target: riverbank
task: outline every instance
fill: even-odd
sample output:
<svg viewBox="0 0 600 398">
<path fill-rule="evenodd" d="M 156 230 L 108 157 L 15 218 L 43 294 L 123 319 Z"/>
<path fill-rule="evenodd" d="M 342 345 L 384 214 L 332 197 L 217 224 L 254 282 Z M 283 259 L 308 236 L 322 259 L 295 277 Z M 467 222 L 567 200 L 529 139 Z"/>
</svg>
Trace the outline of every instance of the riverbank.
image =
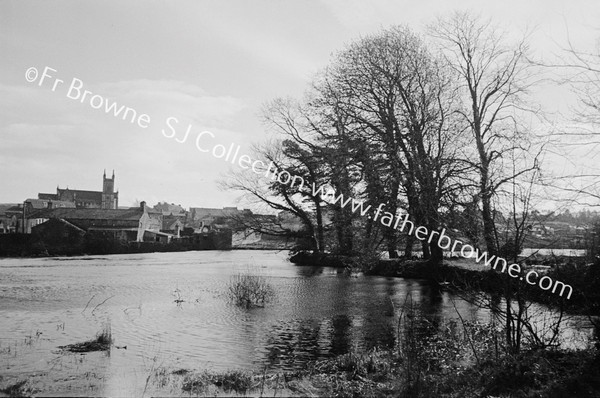
<svg viewBox="0 0 600 398">
<path fill-rule="evenodd" d="M 424 365 L 403 363 L 398 352 L 374 350 L 364 354 L 346 354 L 330 360 L 315 362 L 304 371 L 277 373 L 247 373 L 234 371 L 221 373 L 195 372 L 181 369 L 170 371 L 162 369 L 155 373 L 153 382 L 164 387 L 169 386 L 169 391 L 201 396 L 308 396 L 323 397 L 327 396 L 352 397 L 433 397 L 459 398 L 473 396 L 600 397 L 600 379 L 599 362 L 595 353 L 580 351 L 528 352 L 515 356 L 507 356 L 494 360 L 487 358 L 479 364 L 468 367 L 440 358 L 431 372 L 416 368 Z"/>
<path fill-rule="evenodd" d="M 470 384 L 469 377 L 492 374 L 496 363 L 506 360 L 505 374 L 522 362 L 533 372 L 537 372 L 536 358 L 545 364 L 553 358 L 533 357 L 528 365 L 525 358 L 503 354 L 502 338 L 493 327 L 489 312 L 463 301 L 459 295 L 442 293 L 429 282 L 379 277 L 350 277 L 332 270 L 292 266 L 283 252 L 217 251 L 52 259 L 3 259 L 0 276 L 6 282 L 0 302 L 2 309 L 0 356 L 0 389 L 15 394 L 53 396 L 171 396 L 218 395 L 244 395 L 230 390 L 249 388 L 249 395 L 279 396 L 384 395 L 401 395 L 410 380 L 414 388 L 423 388 L 424 383 L 454 383 L 452 376 L 470 369 L 460 382 Z M 263 308 L 239 308 L 225 296 L 230 279 L 249 268 L 267 278 L 276 290 L 276 299 Z M 80 347 L 103 331 L 105 325 L 111 325 L 110 350 L 90 352 L 72 352 L 59 347 Z M 558 359 L 575 368 L 586 362 L 586 354 L 557 351 L 565 354 Z M 564 328 L 567 338 L 577 337 L 584 349 L 588 333 L 565 323 Z M 546 310 L 534 305 L 530 309 Z M 519 380 L 527 381 L 528 373 Z"/>
<path fill-rule="evenodd" d="M 300 371 L 273 372 L 265 369 L 253 371 L 232 370 L 220 372 L 172 367 L 162 364 L 151 368 L 140 396 L 287 396 L 394 397 L 434 397 L 456 398 L 481 396 L 528 397 L 600 397 L 600 355 L 594 347 L 584 350 L 525 350 L 517 354 L 509 354 L 503 346 L 501 330 L 485 324 L 448 322 L 436 328 L 408 308 L 410 316 L 401 318 L 408 326 L 398 337 L 394 348 L 377 348 L 364 352 L 354 351 L 328 359 L 312 361 Z M 0 380 L 0 392 L 12 396 L 34 396 L 41 392 L 39 380 L 29 379 Z M 104 395 L 102 383 L 97 381 L 92 395 Z M 76 395 L 86 395 L 84 391 L 78 391 Z"/>
<path fill-rule="evenodd" d="M 561 308 L 573 314 L 600 316 L 600 258 L 593 264 L 586 264 L 581 258 L 577 261 L 567 257 L 554 259 L 555 264 L 553 268 L 540 271 L 540 276 L 544 274 L 556 281 L 560 281 L 572 287 L 573 292 L 570 298 L 564 297 L 511 278 L 507 274 L 475 262 L 473 259 L 444 259 L 443 264 L 432 264 L 425 260 L 387 259 L 378 259 L 319 253 L 298 252 L 291 256 L 290 261 L 297 265 L 302 265 L 344 268 L 351 272 L 360 271 L 368 275 L 429 280 L 449 290 L 466 293 L 483 292 L 493 295 L 502 295 L 508 282 L 519 289 L 524 299 L 556 308 Z"/>
</svg>

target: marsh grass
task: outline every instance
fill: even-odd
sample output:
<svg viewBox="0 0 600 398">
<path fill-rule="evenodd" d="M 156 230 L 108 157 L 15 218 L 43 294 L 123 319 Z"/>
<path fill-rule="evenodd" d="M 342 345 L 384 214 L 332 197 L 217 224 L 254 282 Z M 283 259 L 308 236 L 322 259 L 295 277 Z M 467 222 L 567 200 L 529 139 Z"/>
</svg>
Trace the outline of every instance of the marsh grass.
<svg viewBox="0 0 600 398">
<path fill-rule="evenodd" d="M 440 324 L 436 336 L 419 332 L 429 330 L 429 326 L 423 326 L 415 313 L 414 329 L 399 348 L 378 348 L 367 351 L 354 349 L 349 353 L 308 363 L 303 369 L 274 373 L 260 370 L 248 371 L 232 370 L 224 372 L 162 369 L 155 373 L 161 387 L 168 387 L 169 394 L 197 396 L 297 396 L 374 397 L 439 397 L 450 398 L 499 396 L 506 397 L 600 397 L 600 358 L 596 350 L 569 351 L 539 350 L 523 352 L 517 356 L 506 354 L 497 355 L 490 334 L 496 332 L 486 325 L 477 323 L 465 323 L 461 325 L 456 322 L 448 321 Z M 420 357 L 414 357 L 407 350 L 418 352 Z M 467 344 L 466 332 L 474 345 Z M 478 361 L 470 351 L 477 350 Z"/>
<path fill-rule="evenodd" d="M 233 392 L 245 394 L 253 388 L 253 379 L 251 373 L 236 370 L 219 373 L 205 372 L 201 373 L 185 374 L 182 386 L 182 390 L 191 394 L 197 394 L 210 393 L 212 388 L 220 389 L 226 392 Z"/>
<path fill-rule="evenodd" d="M 106 324 L 101 331 L 98 332 L 93 340 L 86 341 L 86 342 L 71 344 L 64 346 L 59 346 L 60 349 L 71 352 L 78 353 L 83 353 L 97 351 L 109 351 L 113 341 L 112 337 L 112 333 L 110 324 Z"/>
<path fill-rule="evenodd" d="M 262 307 L 274 298 L 275 294 L 274 288 L 267 280 L 267 278 L 249 269 L 245 272 L 234 275 L 230 279 L 227 291 L 227 295 L 231 302 L 238 306 L 245 308 Z"/>
<path fill-rule="evenodd" d="M 390 350 L 380 350 L 374 349 L 366 352 L 354 350 L 350 352 L 325 361 L 317 361 L 311 364 L 308 369 L 310 374 L 318 374 L 322 373 L 329 374 L 334 374 L 345 373 L 351 379 L 363 379 L 367 377 L 375 381 L 382 381 L 388 379 L 394 372 L 393 365 L 396 358 Z"/>
<path fill-rule="evenodd" d="M 0 393 L 5 394 L 10 397 L 27 397 L 32 395 L 33 391 L 27 387 L 27 380 L 20 380 L 15 383 L 4 388 L 0 389 Z"/>
</svg>

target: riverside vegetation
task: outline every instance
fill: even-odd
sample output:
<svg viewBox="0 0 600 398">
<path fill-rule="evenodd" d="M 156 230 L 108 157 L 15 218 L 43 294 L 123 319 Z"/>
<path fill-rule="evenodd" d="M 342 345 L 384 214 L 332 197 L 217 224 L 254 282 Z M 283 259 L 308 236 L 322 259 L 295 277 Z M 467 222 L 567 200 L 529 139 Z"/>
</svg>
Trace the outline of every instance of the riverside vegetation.
<svg viewBox="0 0 600 398">
<path fill-rule="evenodd" d="M 274 298 L 275 292 L 273 288 L 264 276 L 257 274 L 258 269 L 253 271 L 249 270 L 245 272 L 237 274 L 231 277 L 227 290 L 227 296 L 234 304 L 248 309 L 254 307 L 262 307 Z"/>
<path fill-rule="evenodd" d="M 286 216 L 275 227 L 247 224 L 256 231 L 294 238 L 299 248 L 292 261 L 318 266 L 336 266 L 372 274 L 429 279 L 494 315 L 493 335 L 463 323 L 459 335 L 425 338 L 402 346 L 405 336 L 398 336 L 397 348 L 349 356 L 321 363 L 317 368 L 327 370 L 318 395 L 490 396 L 598 396 L 597 349 L 593 343 L 586 350 L 570 351 L 561 346 L 560 334 L 570 313 L 584 314 L 598 331 L 600 273 L 600 217 L 586 217 L 587 233 L 571 243 L 585 246 L 588 255 L 577 265 L 570 258 L 555 263 L 545 276 L 572 286 L 573 294 L 563 298 L 497 272 L 448 266 L 438 241 L 422 239 L 392 224 L 397 214 L 408 214 L 416 229 L 448 232 L 451 238 L 525 269 L 541 263 L 519 256 L 525 246 L 540 240 L 534 235 L 553 214 L 541 215 L 537 206 L 566 192 L 575 193 L 572 203 L 597 203 L 598 193 L 594 189 L 548 192 L 545 188 L 560 189 L 575 176 L 549 181 L 543 161 L 555 135 L 535 134 L 530 109 L 535 108 L 529 95 L 542 73 L 531 56 L 528 38 L 502 34 L 499 27 L 470 14 L 457 12 L 435 21 L 419 34 L 407 26 L 393 26 L 355 40 L 333 55 L 330 63 L 314 79 L 301 99 L 277 98 L 265 106 L 263 118 L 279 139 L 257 145 L 253 157 L 274 164 L 273 176 L 299 176 L 304 184 L 288 184 L 290 178 L 259 179 L 254 174 L 232 171 L 225 185 Z M 571 51 L 559 65 L 575 67 L 571 84 L 598 88 L 600 55 Z M 594 126 L 598 113 L 594 95 L 582 95 L 579 113 L 588 122 L 584 137 L 596 136 Z M 439 349 L 452 346 L 473 357 L 470 361 L 454 358 L 451 349 L 439 358 L 429 355 Z M 383 364 L 385 373 L 376 366 L 356 366 L 349 372 L 335 365 L 337 360 Z M 406 354 L 406 349 L 426 343 L 417 358 Z M 318 373 L 297 375 L 300 379 L 318 382 Z M 537 326 L 535 312 L 549 322 Z M 389 260 L 379 260 L 379 253 L 387 251 Z M 577 134 L 564 133 L 572 142 Z M 423 260 L 413 259 L 418 250 Z M 570 204 L 556 203 L 564 209 Z"/>
<path fill-rule="evenodd" d="M 81 343 L 76 343 L 63 346 L 59 346 L 60 349 L 70 352 L 77 353 L 84 353 L 96 351 L 109 351 L 113 342 L 112 333 L 110 324 L 107 323 L 100 332 L 97 333 L 95 338 Z"/>
<path fill-rule="evenodd" d="M 518 353 L 504 343 L 504 331 L 501 324 L 487 324 L 457 320 L 436 323 L 420 312 L 407 297 L 407 302 L 397 318 L 396 342 L 393 347 L 377 348 L 364 352 L 356 350 L 333 358 L 312 362 L 304 370 L 272 373 L 265 370 L 256 372 L 233 370 L 222 372 L 159 368 L 152 373 L 152 384 L 166 391 L 197 396 L 320 396 L 353 397 L 478 397 L 491 396 L 514 397 L 597 397 L 600 393 L 599 353 L 596 347 L 580 350 L 540 349 L 533 341 L 527 342 Z"/>
<path fill-rule="evenodd" d="M 205 370 L 204 365 L 170 365 L 169 359 L 159 356 L 150 362 L 152 367 L 145 366 L 142 375 L 147 379 L 144 396 L 213 396 L 217 395 L 290 396 L 397 396 L 406 397 L 545 396 L 599 396 L 596 340 L 591 340 L 577 350 L 565 349 L 554 335 L 543 335 L 554 330 L 556 323 L 546 325 L 536 332 L 532 325 L 531 313 L 507 317 L 506 313 L 495 308 L 490 309 L 495 315 L 490 323 L 465 321 L 457 309 L 455 320 L 444 320 L 452 316 L 452 311 L 441 314 L 420 306 L 407 295 L 403 304 L 399 305 L 397 300 L 391 300 L 391 310 L 387 311 L 389 324 L 394 325 L 392 338 L 371 350 L 363 350 L 356 347 L 341 355 L 312 362 L 295 371 L 279 371 L 258 366 L 254 371 L 232 368 L 226 371 Z M 236 287 L 236 282 L 252 281 L 261 283 L 244 283 L 245 288 L 232 291 L 245 291 L 252 286 L 268 291 L 264 286 L 274 286 L 274 280 L 259 273 L 260 268 L 247 267 L 224 284 L 214 298 L 239 305 L 225 294 L 230 285 Z M 11 394 L 30 396 L 45 390 L 42 379 L 33 376 L 27 380 L 5 378 L 0 386 Z M 257 313 L 275 311 L 280 304 L 279 300 L 264 300 L 264 309 L 246 306 L 246 300 L 235 313 L 245 313 L 250 317 Z M 79 389 L 79 393 L 102 395 L 104 380 L 92 379 L 96 390 Z M 112 340 L 112 333 L 105 326 L 91 346 Z M 457 295 L 444 296 L 445 308 Z M 505 319 L 521 324 L 518 328 L 508 327 Z M 74 356 L 79 360 L 95 354 L 78 353 Z M 352 279 L 339 272 L 335 278 Z M 101 306 L 109 299 L 98 299 Z M 360 283 L 366 283 L 368 278 L 361 278 Z M 250 274 L 260 278 L 244 278 Z M 56 394 L 68 390 L 55 389 Z M 136 395 L 142 395 L 138 385 Z M 87 343 L 68 345 L 78 347 Z M 83 312 L 93 300 L 92 296 Z M 111 350 L 119 347 L 108 345 Z"/>
</svg>

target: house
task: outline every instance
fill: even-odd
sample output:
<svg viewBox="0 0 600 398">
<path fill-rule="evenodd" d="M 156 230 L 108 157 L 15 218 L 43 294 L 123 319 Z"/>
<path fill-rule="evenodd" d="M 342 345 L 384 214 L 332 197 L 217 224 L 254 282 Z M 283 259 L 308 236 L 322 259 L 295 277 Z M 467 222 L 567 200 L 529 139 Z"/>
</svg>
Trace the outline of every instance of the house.
<svg viewBox="0 0 600 398">
<path fill-rule="evenodd" d="M 191 207 L 189 211 L 189 216 L 186 226 L 192 227 L 199 232 L 204 229 L 221 229 L 226 228 L 231 229 L 235 229 L 242 219 L 253 214 L 251 210 L 247 209 L 240 210 L 235 207 L 225 207 L 221 209 L 213 208 L 197 208 Z"/>
<path fill-rule="evenodd" d="M 145 230 L 143 236 L 143 241 L 146 242 L 154 242 L 161 243 L 165 244 L 170 243 L 175 236 L 171 234 L 158 231 Z"/>
<path fill-rule="evenodd" d="M 53 218 L 41 224 L 32 227 L 32 234 L 43 241 L 45 245 L 56 247 L 68 248 L 76 252 L 78 247 L 82 244 L 86 231 L 63 219 Z"/>
<path fill-rule="evenodd" d="M 162 214 L 146 206 L 146 202 L 141 202 L 139 207 L 127 209 L 69 208 L 48 208 L 26 213 L 25 220 L 28 228 L 27 232 L 31 233 L 32 228 L 51 219 L 59 219 L 67 222 L 87 232 L 100 232 L 119 240 L 134 241 L 142 242 L 146 231 L 159 232 L 163 225 Z"/>
<path fill-rule="evenodd" d="M 153 207 L 154 210 L 163 214 L 163 223 L 160 231 L 172 235 L 179 237 L 185 226 L 187 218 L 187 213 L 181 205 L 169 204 L 167 202 L 159 203 Z"/>
<path fill-rule="evenodd" d="M 24 225 L 24 228 L 20 227 L 18 232 L 27 233 L 31 233 L 32 228 L 45 222 L 49 219 L 42 210 L 61 209 L 76 209 L 75 203 L 66 201 L 39 199 L 26 199 L 21 207 L 19 207 L 20 213 L 18 216 L 20 226 Z"/>
<path fill-rule="evenodd" d="M 301 230 L 305 228 L 305 227 L 301 219 L 297 215 L 287 210 L 283 210 L 285 211 L 281 211 L 277 214 L 277 218 L 282 228 L 292 231 L 296 232 Z"/>
<path fill-rule="evenodd" d="M 533 225 L 531 228 L 531 232 L 536 236 L 540 237 L 553 236 L 555 232 L 554 228 L 544 225 Z"/>
<path fill-rule="evenodd" d="M 168 233 L 180 237 L 181 231 L 183 230 L 184 226 L 185 217 L 183 217 L 172 215 L 166 215 L 165 216 L 163 212 L 163 218 L 161 232 Z"/>
<path fill-rule="evenodd" d="M 14 204 L 0 204 L 0 234 L 13 233 L 19 232 L 18 230 L 21 224 L 20 221 L 22 218 L 23 210 L 22 205 Z"/>
</svg>

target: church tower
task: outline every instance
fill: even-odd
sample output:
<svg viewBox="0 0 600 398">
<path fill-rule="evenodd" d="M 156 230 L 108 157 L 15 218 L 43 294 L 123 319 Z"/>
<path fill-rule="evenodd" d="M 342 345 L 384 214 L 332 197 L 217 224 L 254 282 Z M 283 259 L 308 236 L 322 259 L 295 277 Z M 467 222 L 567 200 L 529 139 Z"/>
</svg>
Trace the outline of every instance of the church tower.
<svg viewBox="0 0 600 398">
<path fill-rule="evenodd" d="M 101 209 L 118 209 L 118 192 L 114 192 L 114 187 L 115 175 L 113 170 L 112 178 L 106 178 L 106 170 L 104 170 L 103 181 L 102 200 L 102 204 Z"/>
</svg>

